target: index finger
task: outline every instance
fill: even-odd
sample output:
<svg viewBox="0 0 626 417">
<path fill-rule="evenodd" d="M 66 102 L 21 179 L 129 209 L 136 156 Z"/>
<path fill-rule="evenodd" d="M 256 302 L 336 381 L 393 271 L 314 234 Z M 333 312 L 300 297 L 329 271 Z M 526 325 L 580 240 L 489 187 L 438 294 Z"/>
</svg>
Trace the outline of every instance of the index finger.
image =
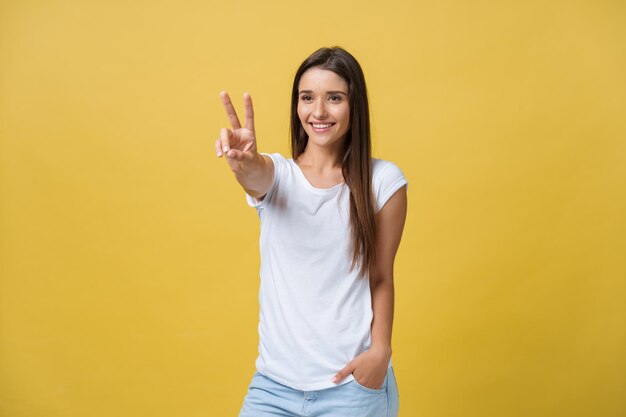
<svg viewBox="0 0 626 417">
<path fill-rule="evenodd" d="M 221 91 L 220 95 L 223 105 L 224 106 L 232 128 L 235 129 L 241 128 L 240 122 L 238 118 L 229 96 L 226 91 Z"/>
<path fill-rule="evenodd" d="M 244 106 L 245 114 L 244 118 L 245 122 L 245 127 L 250 130 L 254 132 L 254 115 L 253 106 L 250 94 L 248 92 L 244 92 Z"/>
</svg>

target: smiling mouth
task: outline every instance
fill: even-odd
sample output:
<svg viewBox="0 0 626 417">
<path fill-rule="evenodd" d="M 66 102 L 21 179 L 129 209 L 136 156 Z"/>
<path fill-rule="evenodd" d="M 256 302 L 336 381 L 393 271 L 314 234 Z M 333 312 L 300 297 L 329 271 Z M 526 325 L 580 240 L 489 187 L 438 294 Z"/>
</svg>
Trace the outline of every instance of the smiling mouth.
<svg viewBox="0 0 626 417">
<path fill-rule="evenodd" d="M 322 132 L 326 131 L 336 123 L 309 123 L 312 127 L 315 132 Z"/>
</svg>

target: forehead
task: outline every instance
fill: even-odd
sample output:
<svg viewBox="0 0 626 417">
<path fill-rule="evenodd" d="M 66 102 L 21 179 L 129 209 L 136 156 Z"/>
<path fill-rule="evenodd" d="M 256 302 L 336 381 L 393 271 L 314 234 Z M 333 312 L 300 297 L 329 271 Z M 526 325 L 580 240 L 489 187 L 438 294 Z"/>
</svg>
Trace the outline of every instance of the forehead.
<svg viewBox="0 0 626 417">
<path fill-rule="evenodd" d="M 313 67 L 304 72 L 299 82 L 298 90 L 308 90 L 320 92 L 329 91 L 341 91 L 348 92 L 348 84 L 344 79 L 334 72 L 329 70 L 321 69 L 318 67 Z"/>
</svg>

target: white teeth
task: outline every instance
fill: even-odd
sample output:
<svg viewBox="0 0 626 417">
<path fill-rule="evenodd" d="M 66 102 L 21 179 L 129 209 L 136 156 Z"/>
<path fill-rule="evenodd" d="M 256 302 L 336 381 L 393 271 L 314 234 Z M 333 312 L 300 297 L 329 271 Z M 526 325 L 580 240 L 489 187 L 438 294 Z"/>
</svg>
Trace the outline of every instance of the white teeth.
<svg viewBox="0 0 626 417">
<path fill-rule="evenodd" d="M 314 128 L 319 129 L 326 128 L 332 126 L 332 124 L 312 124 Z"/>
</svg>

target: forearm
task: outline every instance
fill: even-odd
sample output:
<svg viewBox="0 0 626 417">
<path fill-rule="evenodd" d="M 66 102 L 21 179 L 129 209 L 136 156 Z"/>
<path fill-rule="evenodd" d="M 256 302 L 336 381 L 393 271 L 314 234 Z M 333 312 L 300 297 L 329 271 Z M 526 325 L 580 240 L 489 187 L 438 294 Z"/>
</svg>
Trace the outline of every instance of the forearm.
<svg viewBox="0 0 626 417">
<path fill-rule="evenodd" d="M 264 196 L 271 187 L 273 179 L 273 163 L 268 161 L 269 157 L 256 153 L 257 157 L 248 162 L 239 165 L 239 169 L 233 170 L 236 179 L 246 192 L 251 196 L 257 198 Z"/>
<path fill-rule="evenodd" d="M 371 283 L 371 289 L 373 316 L 371 331 L 372 335 L 372 348 L 383 351 L 391 355 L 391 341 L 394 310 L 394 285 L 392 279 L 380 279 Z"/>
</svg>

